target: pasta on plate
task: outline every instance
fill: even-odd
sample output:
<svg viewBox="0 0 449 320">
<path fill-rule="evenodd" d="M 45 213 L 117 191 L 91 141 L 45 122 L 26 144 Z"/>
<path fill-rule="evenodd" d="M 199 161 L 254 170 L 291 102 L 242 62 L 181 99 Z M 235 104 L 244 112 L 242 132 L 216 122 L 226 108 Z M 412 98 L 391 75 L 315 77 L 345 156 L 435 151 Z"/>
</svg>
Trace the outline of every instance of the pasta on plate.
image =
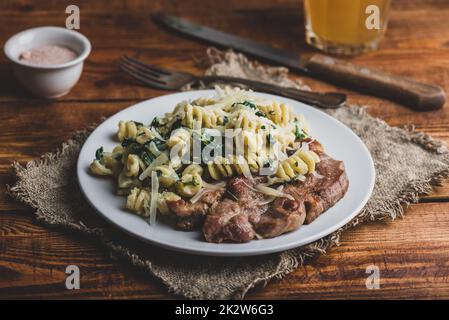
<svg viewBox="0 0 449 320">
<path fill-rule="evenodd" d="M 309 134 L 309 128 L 303 116 L 296 113 L 289 104 L 260 99 L 250 91 L 230 87 L 223 89 L 217 88 L 214 96 L 180 102 L 173 111 L 162 116 L 154 118 L 151 123 L 147 124 L 132 120 L 123 120 L 118 123 L 117 138 L 119 143 L 111 152 L 99 147 L 90 166 L 90 173 L 101 176 L 110 176 L 117 182 L 117 194 L 127 196 L 125 208 L 154 223 L 158 214 L 165 216 L 172 214 L 168 203 L 178 201 L 194 204 L 211 191 L 224 190 L 228 179 L 240 176 L 255 182 L 253 189 L 260 193 L 268 202 L 280 197 L 288 197 L 282 190 L 283 185 L 293 181 L 304 181 L 307 175 L 312 174 L 320 160 L 320 155 L 308 147 L 314 140 Z"/>
</svg>

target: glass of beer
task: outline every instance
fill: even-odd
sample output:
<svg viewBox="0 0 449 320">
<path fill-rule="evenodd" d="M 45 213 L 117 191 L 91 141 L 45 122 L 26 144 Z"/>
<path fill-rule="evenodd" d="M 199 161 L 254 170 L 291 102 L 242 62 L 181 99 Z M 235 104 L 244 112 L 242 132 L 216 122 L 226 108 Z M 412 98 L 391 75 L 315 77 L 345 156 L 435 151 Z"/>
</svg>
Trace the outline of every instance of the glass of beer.
<svg viewBox="0 0 449 320">
<path fill-rule="evenodd" d="M 385 32 L 387 27 L 388 13 L 391 0 L 304 0 L 305 17 L 306 39 L 307 43 L 319 49 L 332 54 L 353 55 L 359 54 L 366 51 L 377 49 L 381 38 Z"/>
</svg>

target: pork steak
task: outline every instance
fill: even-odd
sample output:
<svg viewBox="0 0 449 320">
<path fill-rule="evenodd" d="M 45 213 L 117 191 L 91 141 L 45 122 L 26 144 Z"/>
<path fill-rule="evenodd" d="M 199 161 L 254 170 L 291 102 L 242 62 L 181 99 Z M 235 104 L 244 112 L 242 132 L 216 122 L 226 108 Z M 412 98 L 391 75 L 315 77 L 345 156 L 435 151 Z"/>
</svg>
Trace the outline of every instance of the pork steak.
<svg viewBox="0 0 449 320">
<path fill-rule="evenodd" d="M 282 192 L 292 195 L 292 199 L 285 197 L 279 198 L 267 205 L 263 196 L 253 188 L 255 183 L 243 177 L 229 179 L 227 188 L 232 194 L 232 198 L 227 196 L 212 206 L 206 216 L 203 226 L 203 233 L 206 240 L 210 242 L 221 242 L 225 241 L 236 242 L 246 242 L 251 240 L 255 237 L 271 238 L 298 229 L 303 223 L 308 224 L 339 201 L 345 194 L 349 185 L 343 162 L 335 160 L 321 152 L 320 156 L 321 160 L 317 165 L 315 173 L 307 175 L 306 181 L 296 181 L 286 185 Z"/>
<path fill-rule="evenodd" d="M 288 183 L 282 191 L 292 197 L 280 197 L 268 204 L 264 196 L 253 187 L 265 178 L 261 177 L 250 180 L 244 177 L 234 177 L 227 181 L 226 191 L 209 191 L 193 204 L 183 199 L 166 203 L 175 218 L 177 228 L 184 230 L 190 230 L 202 227 L 202 231 L 206 240 L 210 242 L 248 242 L 256 237 L 271 238 L 298 229 L 301 225 L 310 223 L 340 200 L 346 194 L 349 184 L 343 162 L 334 159 L 324 153 L 321 144 L 314 142 L 310 144 L 310 149 L 319 154 L 321 160 L 316 166 L 315 172 L 307 175 L 305 181 L 296 181 Z"/>
</svg>

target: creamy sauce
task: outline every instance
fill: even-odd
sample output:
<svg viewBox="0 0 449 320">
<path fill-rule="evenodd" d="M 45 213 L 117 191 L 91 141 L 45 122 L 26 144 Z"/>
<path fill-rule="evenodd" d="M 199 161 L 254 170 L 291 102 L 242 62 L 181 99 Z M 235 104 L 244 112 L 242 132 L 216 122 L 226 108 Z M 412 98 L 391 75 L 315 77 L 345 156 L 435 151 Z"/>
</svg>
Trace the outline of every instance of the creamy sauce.
<svg viewBox="0 0 449 320">
<path fill-rule="evenodd" d="M 19 60 L 27 63 L 41 65 L 52 65 L 65 63 L 75 59 L 78 56 L 75 52 L 65 47 L 52 45 L 35 48 L 24 52 L 19 55 Z"/>
</svg>

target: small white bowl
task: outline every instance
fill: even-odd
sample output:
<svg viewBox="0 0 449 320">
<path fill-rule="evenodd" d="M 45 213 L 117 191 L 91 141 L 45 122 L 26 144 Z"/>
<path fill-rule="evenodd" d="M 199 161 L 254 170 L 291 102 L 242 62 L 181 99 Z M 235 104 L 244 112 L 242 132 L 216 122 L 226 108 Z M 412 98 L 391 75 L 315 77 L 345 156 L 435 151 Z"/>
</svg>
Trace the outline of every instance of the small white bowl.
<svg viewBox="0 0 449 320">
<path fill-rule="evenodd" d="M 25 30 L 13 36 L 5 43 L 4 48 L 5 55 L 13 64 L 14 74 L 23 86 L 33 93 L 41 97 L 48 98 L 56 98 L 67 94 L 79 79 L 83 68 L 83 62 L 87 57 L 91 50 L 91 45 L 88 39 L 80 33 L 60 27 L 54 27 L 46 26 Z M 76 59 L 60 64 L 45 65 L 31 64 L 28 62 L 24 62 L 19 59 L 22 52 L 47 45 L 58 45 L 73 50 L 77 55 Z"/>
</svg>

